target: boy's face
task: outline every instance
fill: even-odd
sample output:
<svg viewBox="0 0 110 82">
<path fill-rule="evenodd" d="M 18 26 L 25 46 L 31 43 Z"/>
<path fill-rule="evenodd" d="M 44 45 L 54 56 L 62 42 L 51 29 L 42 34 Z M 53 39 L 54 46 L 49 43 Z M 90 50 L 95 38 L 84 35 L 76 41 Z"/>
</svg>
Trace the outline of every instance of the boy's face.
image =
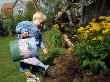
<svg viewBox="0 0 110 82">
<path fill-rule="evenodd" d="M 40 19 L 35 19 L 37 20 L 33 20 L 34 24 L 41 28 L 42 27 L 44 26 L 44 21 L 43 21 Z"/>
<path fill-rule="evenodd" d="M 39 26 L 42 27 L 44 26 L 44 21 L 40 20 L 39 21 Z"/>
</svg>

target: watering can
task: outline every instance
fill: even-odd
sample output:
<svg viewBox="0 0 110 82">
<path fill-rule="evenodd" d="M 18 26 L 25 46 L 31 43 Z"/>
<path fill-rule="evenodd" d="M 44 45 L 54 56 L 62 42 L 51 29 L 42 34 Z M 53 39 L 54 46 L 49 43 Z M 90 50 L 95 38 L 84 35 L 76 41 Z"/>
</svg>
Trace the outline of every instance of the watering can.
<svg viewBox="0 0 110 82">
<path fill-rule="evenodd" d="M 11 56 L 13 60 L 13 61 L 17 61 L 28 58 L 35 57 L 37 56 L 37 49 L 38 41 L 35 41 L 37 40 L 33 37 L 31 38 L 22 39 L 10 41 L 9 43 Z"/>
</svg>

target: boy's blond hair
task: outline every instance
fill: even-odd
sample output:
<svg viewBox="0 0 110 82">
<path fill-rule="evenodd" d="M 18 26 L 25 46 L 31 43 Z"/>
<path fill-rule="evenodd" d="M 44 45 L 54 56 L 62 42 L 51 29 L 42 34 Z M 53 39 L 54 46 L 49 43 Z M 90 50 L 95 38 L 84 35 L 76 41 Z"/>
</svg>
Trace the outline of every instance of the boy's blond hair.
<svg viewBox="0 0 110 82">
<path fill-rule="evenodd" d="M 33 20 L 39 19 L 43 21 L 46 21 L 47 17 L 46 16 L 43 12 L 37 11 L 33 16 Z"/>
</svg>

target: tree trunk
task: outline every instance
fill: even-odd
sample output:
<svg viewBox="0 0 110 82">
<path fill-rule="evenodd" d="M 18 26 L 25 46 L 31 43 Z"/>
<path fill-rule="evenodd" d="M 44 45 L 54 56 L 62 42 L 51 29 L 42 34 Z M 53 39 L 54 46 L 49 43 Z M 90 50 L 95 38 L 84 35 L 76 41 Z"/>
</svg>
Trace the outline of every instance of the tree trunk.
<svg viewBox="0 0 110 82">
<path fill-rule="evenodd" d="M 68 10 L 67 12 L 69 20 L 69 23 L 73 32 L 74 31 L 76 30 L 74 25 L 73 24 L 73 19 L 71 14 L 71 10 Z"/>
</svg>

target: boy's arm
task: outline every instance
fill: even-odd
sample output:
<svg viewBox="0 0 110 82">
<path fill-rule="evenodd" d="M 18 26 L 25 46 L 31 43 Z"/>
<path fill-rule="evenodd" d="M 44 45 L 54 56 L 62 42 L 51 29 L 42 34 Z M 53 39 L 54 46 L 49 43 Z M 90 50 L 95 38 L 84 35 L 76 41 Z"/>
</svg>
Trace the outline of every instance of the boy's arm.
<svg viewBox="0 0 110 82">
<path fill-rule="evenodd" d="M 42 41 L 40 46 L 44 54 L 47 54 L 47 48 L 45 46 L 43 42 Z"/>
<path fill-rule="evenodd" d="M 28 37 L 28 36 L 27 23 L 25 22 L 21 22 L 17 24 L 19 25 L 16 26 L 16 33 L 18 34 L 22 34 L 23 37 Z"/>
<path fill-rule="evenodd" d="M 45 54 L 47 54 L 47 49 L 44 44 L 42 40 L 42 35 L 40 33 L 39 37 L 39 41 L 40 43 L 39 44 L 41 45 L 39 45 L 42 50 L 44 53 Z"/>
<path fill-rule="evenodd" d="M 24 32 L 28 32 L 27 27 L 27 26 L 26 22 L 22 22 L 18 23 L 18 25 L 16 27 L 16 33 L 21 34 Z"/>
</svg>

